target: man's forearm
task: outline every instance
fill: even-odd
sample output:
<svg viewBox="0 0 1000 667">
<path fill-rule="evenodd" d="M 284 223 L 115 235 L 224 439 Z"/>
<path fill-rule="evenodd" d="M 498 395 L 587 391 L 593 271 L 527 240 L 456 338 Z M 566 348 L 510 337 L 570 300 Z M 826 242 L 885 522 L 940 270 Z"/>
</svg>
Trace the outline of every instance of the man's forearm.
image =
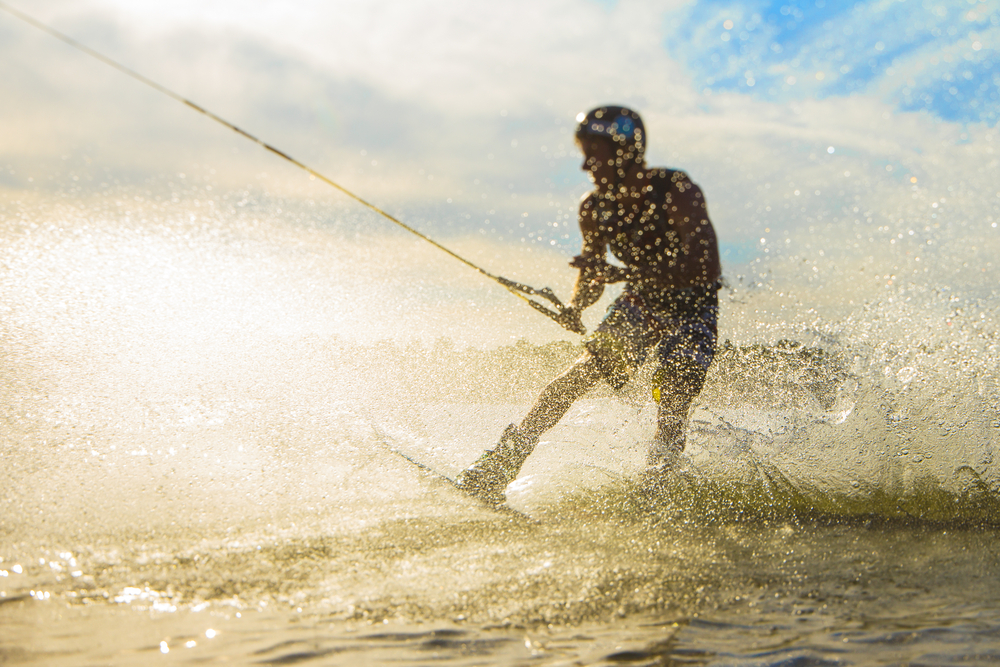
<svg viewBox="0 0 1000 667">
<path fill-rule="evenodd" d="M 593 267 L 588 267 L 580 270 L 569 305 L 574 310 L 581 311 L 592 305 L 599 299 L 603 292 L 604 288 L 604 284 L 598 269 Z"/>
</svg>

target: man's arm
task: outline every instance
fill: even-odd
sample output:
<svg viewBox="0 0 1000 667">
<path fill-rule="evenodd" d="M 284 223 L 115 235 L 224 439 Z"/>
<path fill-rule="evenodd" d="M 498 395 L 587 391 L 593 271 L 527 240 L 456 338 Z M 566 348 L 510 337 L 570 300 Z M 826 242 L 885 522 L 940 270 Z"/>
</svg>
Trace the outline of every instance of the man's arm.
<svg viewBox="0 0 1000 667">
<path fill-rule="evenodd" d="M 616 267 L 608 267 L 605 261 L 606 243 L 601 237 L 597 219 L 597 210 L 595 198 L 591 192 L 582 199 L 579 210 L 579 223 L 583 241 L 581 253 L 570 262 L 570 266 L 576 268 L 580 271 L 575 283 L 572 296 L 564 313 L 567 319 L 579 323 L 582 311 L 596 302 L 603 293 L 605 281 L 607 282 L 606 269 Z"/>
<path fill-rule="evenodd" d="M 676 279 L 676 286 L 685 287 L 697 285 L 710 286 L 721 278 L 721 266 L 716 235 L 708 214 L 706 201 L 700 188 L 686 178 L 679 184 L 677 198 L 681 200 L 684 217 L 675 220 L 674 227 L 679 237 L 679 254 L 677 258 Z"/>
<path fill-rule="evenodd" d="M 599 299 L 603 292 L 605 281 L 600 267 L 604 263 L 602 259 L 590 263 L 582 254 L 571 261 L 570 266 L 580 269 L 569 305 L 570 308 L 581 311 L 592 305 Z"/>
</svg>

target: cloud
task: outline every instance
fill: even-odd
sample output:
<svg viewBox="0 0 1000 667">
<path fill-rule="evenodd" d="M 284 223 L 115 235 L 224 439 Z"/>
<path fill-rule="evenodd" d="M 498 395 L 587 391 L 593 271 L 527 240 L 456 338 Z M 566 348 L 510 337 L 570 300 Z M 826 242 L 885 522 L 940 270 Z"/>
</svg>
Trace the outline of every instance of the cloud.
<svg viewBox="0 0 1000 667">
<path fill-rule="evenodd" d="M 390 96 L 423 99 L 454 114 L 511 111 L 546 100 L 569 104 L 573 113 L 579 110 L 580 88 L 601 99 L 607 94 L 621 95 L 650 88 L 648 81 L 683 78 L 683 73 L 662 50 L 662 17 L 682 3 L 676 2 L 624 2 L 611 9 L 585 0 L 515 1 L 503 3 L 474 3 L 434 0 L 387 0 L 369 3 L 300 1 L 291 3 L 213 1 L 139 4 L 117 0 L 103 0 L 80 3 L 49 2 L 46 17 L 76 24 L 93 17 L 111 18 L 136 42 L 132 57 L 163 64 L 163 74 L 176 58 L 163 59 L 146 48 L 174 32 L 195 30 L 225 39 L 237 34 L 272 51 L 284 53 L 341 77 L 360 80 Z M 652 91 L 664 99 L 676 97 L 676 91 L 669 95 Z"/>
<path fill-rule="evenodd" d="M 847 200 L 871 197 L 881 183 L 916 173 L 924 184 L 939 159 L 955 164 L 956 145 L 978 136 L 904 112 L 932 82 L 947 82 L 937 67 L 954 66 L 972 26 L 979 32 L 981 54 L 992 53 L 990 3 L 980 3 L 963 14 L 928 3 L 792 4 L 701 2 L 696 4 L 574 1 L 491 3 L 404 2 L 360 3 L 199 3 L 139 4 L 109 0 L 70 4 L 61 0 L 40 4 L 41 17 L 219 114 L 423 230 L 448 235 L 477 234 L 574 251 L 576 201 L 587 188 L 572 141 L 573 116 L 594 104 L 620 100 L 642 111 L 651 135 L 650 163 L 686 168 L 705 190 L 722 239 L 744 257 L 764 227 L 834 219 Z M 79 183 L 130 182 L 168 190 L 179 183 L 176 174 L 196 175 L 219 188 L 247 189 L 307 198 L 338 197 L 248 142 L 150 90 L 30 29 L 3 19 L 0 66 L 5 96 L 18 102 L 2 109 L 6 126 L 20 128 L 4 143 L 3 181 L 9 188 L 38 187 L 24 179 L 31 172 L 56 189 Z M 785 215 L 785 197 L 795 190 L 812 193 L 805 215 Z M 954 88 L 983 86 L 982 77 L 957 71 Z M 993 85 L 967 113 L 989 114 Z"/>
<path fill-rule="evenodd" d="M 521 227 L 524 213 L 549 212 L 556 194 L 557 218 L 570 211 L 586 186 L 572 140 L 573 116 L 594 104 L 621 99 L 639 108 L 690 109 L 698 102 L 681 69 L 660 47 L 662 16 L 671 3 L 621 4 L 612 9 L 581 2 L 523 2 L 476 4 L 435 2 L 243 4 L 42 3 L 38 15 L 82 41 L 202 105 L 369 198 L 429 218 L 474 219 Z M 159 95 L 6 16 L 0 26 L 12 37 L 2 42 L 3 60 L 5 96 L 19 101 L 8 109 L 7 127 L 17 127 L 18 145 L 6 145 L 7 176 L 33 174 L 54 185 L 69 180 L 61 158 L 86 159 L 109 172 L 111 180 L 141 182 L 194 171 L 191 163 L 210 164 L 215 178 L 234 186 L 282 178 L 283 169 L 253 155 L 253 147 Z M 88 174 L 91 181 L 107 181 L 106 174 Z M 445 204 L 464 207 L 456 216 Z"/>
</svg>

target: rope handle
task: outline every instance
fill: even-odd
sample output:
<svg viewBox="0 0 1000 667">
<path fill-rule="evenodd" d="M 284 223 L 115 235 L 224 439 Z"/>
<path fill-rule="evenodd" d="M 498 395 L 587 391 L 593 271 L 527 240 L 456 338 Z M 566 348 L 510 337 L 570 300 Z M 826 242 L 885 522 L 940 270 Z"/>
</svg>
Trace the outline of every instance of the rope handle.
<svg viewBox="0 0 1000 667">
<path fill-rule="evenodd" d="M 546 287 L 539 289 L 513 281 L 497 275 L 494 279 L 512 292 L 525 299 L 530 306 L 547 316 L 571 332 L 583 335 L 587 332 L 579 317 L 579 312 L 564 304 L 560 300 L 550 288 Z M 548 301 L 556 308 L 554 312 L 543 304 L 525 297 L 538 296 Z"/>
</svg>

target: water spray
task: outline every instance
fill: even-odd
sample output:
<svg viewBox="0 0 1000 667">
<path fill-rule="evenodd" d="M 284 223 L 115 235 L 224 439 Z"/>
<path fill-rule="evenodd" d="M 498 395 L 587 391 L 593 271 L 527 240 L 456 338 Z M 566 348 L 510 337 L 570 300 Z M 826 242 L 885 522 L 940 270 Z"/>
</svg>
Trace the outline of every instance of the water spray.
<svg viewBox="0 0 1000 667">
<path fill-rule="evenodd" d="M 0 1 L 0 8 L 21 20 L 134 79 L 170 97 L 232 130 L 329 185 L 409 232 L 439 249 L 488 278 L 495 281 L 535 309 L 569 330 L 581 334 L 586 333 L 578 317 L 563 304 L 549 287 L 537 289 L 491 273 L 459 255 L 327 177 L 282 151 L 192 101 L 32 17 Z M 548 301 L 556 310 L 551 309 L 544 304 L 530 298 L 534 296 Z"/>
</svg>

